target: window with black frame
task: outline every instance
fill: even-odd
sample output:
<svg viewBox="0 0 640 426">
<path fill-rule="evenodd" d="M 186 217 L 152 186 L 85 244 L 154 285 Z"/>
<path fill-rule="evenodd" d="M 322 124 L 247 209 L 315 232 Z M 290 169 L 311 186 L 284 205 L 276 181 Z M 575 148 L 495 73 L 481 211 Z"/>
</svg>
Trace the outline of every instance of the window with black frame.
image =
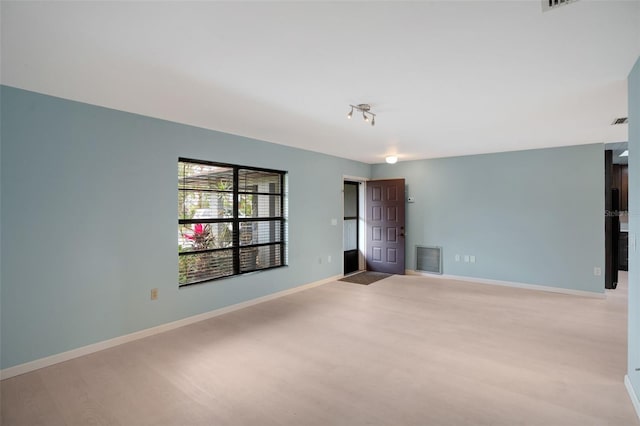
<svg viewBox="0 0 640 426">
<path fill-rule="evenodd" d="M 178 164 L 178 229 L 179 287 L 245 273 L 286 266 L 285 172 L 272 170 L 179 158 Z"/>
</svg>

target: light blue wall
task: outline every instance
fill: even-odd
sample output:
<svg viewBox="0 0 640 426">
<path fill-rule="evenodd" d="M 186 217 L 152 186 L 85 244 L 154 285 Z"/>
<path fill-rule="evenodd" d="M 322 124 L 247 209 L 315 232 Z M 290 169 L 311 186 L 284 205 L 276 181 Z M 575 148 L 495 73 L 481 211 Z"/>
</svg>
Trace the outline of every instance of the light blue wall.
<svg viewBox="0 0 640 426">
<path fill-rule="evenodd" d="M 408 196 L 415 197 L 415 203 L 407 204 L 407 269 L 415 269 L 415 245 L 434 245 L 443 247 L 443 270 L 445 274 L 525 283 L 602 293 L 604 289 L 603 276 L 594 276 L 594 267 L 604 268 L 604 187 L 603 144 L 503 153 L 375 165 L 372 169 L 372 178 L 406 177 Z M 454 262 L 455 254 L 476 256 L 476 263 Z"/>
<path fill-rule="evenodd" d="M 2 254 L 1 323 L 2 369 L 18 364 L 336 275 L 341 272 L 342 227 L 331 225 L 331 218 L 342 218 L 342 175 L 369 177 L 370 165 L 297 149 L 64 100 L 7 87 L 1 87 L 1 204 Z M 289 267 L 178 289 L 177 282 L 177 160 L 179 156 L 289 171 Z M 150 288 L 159 288 L 159 301 L 150 301 Z M 334 262 L 326 262 L 329 254 Z"/>
<path fill-rule="evenodd" d="M 629 289 L 628 336 L 628 376 L 634 388 L 636 395 L 640 396 L 640 371 L 635 370 L 640 367 L 640 252 L 637 248 L 638 238 L 640 234 L 640 57 L 628 77 L 629 123 L 629 213 L 629 240 L 636 239 L 636 250 L 629 249 Z"/>
<path fill-rule="evenodd" d="M 444 245 L 445 273 L 603 292 L 603 278 L 593 276 L 593 266 L 604 266 L 603 214 L 603 146 L 595 145 L 399 163 L 395 165 L 369 165 L 241 137 L 59 99 L 7 87 L 1 87 L 0 219 L 2 236 L 0 273 L 2 369 L 7 367 L 257 297 L 341 273 L 342 228 L 331 224 L 331 220 L 342 216 L 342 176 L 406 177 L 409 192 L 417 201 L 407 207 L 407 268 L 415 268 L 414 244 Z M 178 156 L 289 170 L 290 267 L 178 289 L 176 224 Z M 454 263 L 454 253 L 476 255 L 477 264 Z M 159 287 L 159 300 L 151 303 L 148 292 Z"/>
</svg>

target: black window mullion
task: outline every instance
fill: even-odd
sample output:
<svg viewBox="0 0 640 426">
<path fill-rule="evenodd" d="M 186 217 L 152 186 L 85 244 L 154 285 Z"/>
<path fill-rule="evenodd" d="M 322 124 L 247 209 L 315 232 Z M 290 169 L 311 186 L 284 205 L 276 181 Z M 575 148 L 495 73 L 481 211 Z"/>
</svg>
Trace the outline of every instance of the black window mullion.
<svg viewBox="0 0 640 426">
<path fill-rule="evenodd" d="M 182 191 L 203 192 L 224 193 L 232 193 L 235 191 L 231 190 L 227 190 L 209 189 L 187 188 L 189 187 L 180 187 L 179 190 Z"/>
<path fill-rule="evenodd" d="M 269 197 L 269 217 L 275 216 L 275 205 L 273 197 Z M 269 222 L 269 240 L 272 241 L 275 239 L 275 227 L 273 222 Z M 275 247 L 271 246 L 269 250 L 269 255 L 270 259 L 275 258 Z M 269 191 L 272 193 L 275 185 L 273 183 L 269 183 Z"/>
<path fill-rule="evenodd" d="M 183 251 L 178 253 L 179 256 L 186 256 L 198 254 L 216 252 L 229 251 L 233 249 L 234 248 L 228 247 L 221 247 L 219 248 L 206 249 L 198 250 Z"/>
<path fill-rule="evenodd" d="M 249 244 L 241 246 L 242 249 L 249 248 L 260 247 L 269 246 L 282 245 L 283 243 L 279 241 L 275 241 L 271 242 L 263 243 Z"/>
<path fill-rule="evenodd" d="M 282 243 L 280 247 L 280 265 L 285 265 L 285 228 L 284 217 L 285 213 L 284 196 L 284 175 L 282 172 L 280 175 L 280 212 L 283 217 L 280 221 L 280 240 Z"/>
<path fill-rule="evenodd" d="M 233 199 L 233 268 L 234 274 L 240 274 L 240 233 L 239 210 L 239 167 L 233 167 L 233 191 L 234 189 Z"/>
<path fill-rule="evenodd" d="M 187 224 L 208 223 L 231 223 L 233 222 L 233 218 L 229 217 L 227 218 L 205 219 L 179 219 L 179 224 Z"/>
<path fill-rule="evenodd" d="M 284 218 L 281 216 L 272 216 L 274 217 L 268 216 L 270 217 L 258 217 L 238 218 L 239 223 L 240 222 L 267 222 L 283 220 Z"/>
<path fill-rule="evenodd" d="M 280 196 L 281 194 L 282 193 L 274 192 L 263 192 L 245 191 L 239 191 L 239 194 L 246 195 L 256 195 L 275 196 Z"/>
</svg>

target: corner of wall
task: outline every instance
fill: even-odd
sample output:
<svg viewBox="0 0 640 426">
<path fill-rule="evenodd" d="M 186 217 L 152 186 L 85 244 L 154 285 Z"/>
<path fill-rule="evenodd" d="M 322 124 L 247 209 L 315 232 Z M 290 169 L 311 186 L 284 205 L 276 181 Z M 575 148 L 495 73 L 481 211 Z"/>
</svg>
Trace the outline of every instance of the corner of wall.
<svg viewBox="0 0 640 426">
<path fill-rule="evenodd" d="M 628 265 L 629 274 L 628 319 L 628 370 L 625 382 L 630 395 L 634 401 L 637 412 L 640 418 L 640 410 L 637 397 L 640 393 L 640 252 L 637 248 L 637 241 L 640 230 L 640 185 L 637 184 L 640 180 L 640 56 L 628 76 L 629 128 L 629 214 L 629 249 L 628 254 L 629 258 Z"/>
</svg>

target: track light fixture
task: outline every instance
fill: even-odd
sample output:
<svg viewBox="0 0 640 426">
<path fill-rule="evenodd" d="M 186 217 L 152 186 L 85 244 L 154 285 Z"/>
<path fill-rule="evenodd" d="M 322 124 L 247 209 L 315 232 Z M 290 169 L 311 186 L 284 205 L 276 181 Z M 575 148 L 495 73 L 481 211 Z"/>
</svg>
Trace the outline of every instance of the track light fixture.
<svg viewBox="0 0 640 426">
<path fill-rule="evenodd" d="M 375 126 L 375 118 L 376 114 L 370 111 L 371 107 L 369 104 L 360 104 L 356 105 L 348 105 L 351 107 L 351 111 L 347 114 L 347 118 L 351 120 L 354 110 L 362 112 L 364 122 L 371 122 L 371 126 Z"/>
</svg>

